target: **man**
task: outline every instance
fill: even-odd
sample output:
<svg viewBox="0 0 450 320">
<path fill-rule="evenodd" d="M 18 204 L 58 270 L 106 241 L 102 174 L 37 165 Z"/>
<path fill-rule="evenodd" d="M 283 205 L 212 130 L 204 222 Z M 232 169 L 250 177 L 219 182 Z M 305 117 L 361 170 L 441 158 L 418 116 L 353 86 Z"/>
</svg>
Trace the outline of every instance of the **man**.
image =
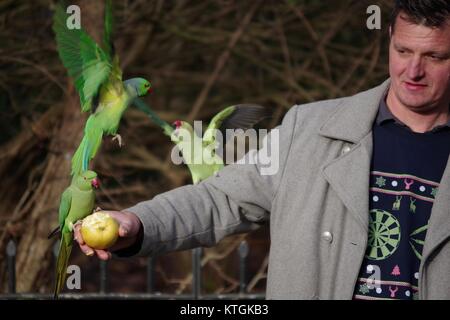
<svg viewBox="0 0 450 320">
<path fill-rule="evenodd" d="M 166 193 L 121 212 L 111 212 L 120 223 L 120 241 L 114 249 L 119 256 L 155 254 L 201 246 L 212 246 L 227 235 L 254 230 L 263 223 L 270 222 L 271 245 L 267 284 L 267 299 L 450 299 L 450 135 L 450 3 L 446 0 L 398 0 L 396 4 L 390 30 L 390 79 L 377 87 L 354 96 L 292 107 L 279 127 L 279 171 L 272 175 L 262 175 L 260 163 L 229 165 L 217 175 L 195 186 L 185 186 Z M 76 237 L 84 253 L 94 254 L 93 250 L 85 245 L 77 228 Z M 111 252 L 96 250 L 99 259 L 109 259 Z M 255 153 L 248 153 L 247 158 L 255 157 Z"/>
</svg>

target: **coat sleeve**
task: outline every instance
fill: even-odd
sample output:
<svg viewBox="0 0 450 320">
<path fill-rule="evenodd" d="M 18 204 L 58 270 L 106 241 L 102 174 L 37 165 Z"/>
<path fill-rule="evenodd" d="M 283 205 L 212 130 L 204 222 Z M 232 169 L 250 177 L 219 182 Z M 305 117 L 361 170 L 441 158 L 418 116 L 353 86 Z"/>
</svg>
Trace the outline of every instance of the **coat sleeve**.
<svg viewBox="0 0 450 320">
<path fill-rule="evenodd" d="M 273 200 L 276 194 L 284 169 L 296 125 L 297 106 L 293 106 L 284 118 L 281 125 L 275 128 L 264 138 L 262 146 L 259 151 L 253 150 L 246 154 L 241 162 L 224 167 L 217 176 L 211 177 L 196 185 L 189 185 L 177 188 L 159 195 L 148 201 L 141 202 L 134 206 L 124 210 L 136 214 L 142 222 L 143 228 L 143 235 L 142 240 L 130 254 L 121 254 L 117 256 L 142 255 L 156 255 L 178 250 L 188 249 L 200 246 L 213 246 L 226 236 L 233 234 L 247 232 L 254 230 L 269 219 Z"/>
</svg>

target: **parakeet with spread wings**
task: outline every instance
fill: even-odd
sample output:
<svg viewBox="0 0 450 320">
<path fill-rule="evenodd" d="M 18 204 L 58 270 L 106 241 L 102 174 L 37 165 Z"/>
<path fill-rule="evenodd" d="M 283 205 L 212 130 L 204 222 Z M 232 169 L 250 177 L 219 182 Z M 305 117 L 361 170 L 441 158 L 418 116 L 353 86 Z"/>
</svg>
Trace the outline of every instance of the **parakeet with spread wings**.
<svg viewBox="0 0 450 320">
<path fill-rule="evenodd" d="M 83 138 L 72 159 L 71 175 L 75 177 L 88 169 L 90 160 L 94 158 L 101 144 L 104 135 L 113 135 L 122 146 L 121 137 L 117 133 L 121 117 L 134 98 L 143 96 L 151 92 L 152 87 L 150 82 L 142 78 L 134 78 L 123 81 L 118 57 L 115 53 L 112 37 L 113 29 L 112 1 L 107 0 L 105 6 L 104 31 L 103 42 L 100 47 L 83 29 L 69 29 L 66 22 L 69 17 L 65 11 L 65 6 L 58 3 L 54 17 L 53 29 L 56 35 L 56 39 L 59 56 L 75 83 L 75 87 L 80 96 L 81 110 L 85 112 L 90 111 L 91 113 L 85 125 Z"/>
<path fill-rule="evenodd" d="M 269 117 L 270 113 L 265 107 L 253 104 L 242 104 L 230 106 L 222 110 L 212 118 L 203 136 L 199 136 L 194 130 L 191 124 L 185 121 L 178 120 L 174 122 L 172 126 L 163 120 L 141 99 L 137 98 L 132 102 L 136 107 L 148 115 L 150 119 L 162 129 L 165 135 L 169 136 L 174 144 L 175 143 L 180 150 L 185 163 L 190 171 L 193 183 L 196 184 L 216 173 L 224 167 L 225 163 L 224 158 L 225 154 L 224 150 L 226 142 L 226 129 L 241 129 L 245 130 L 251 128 L 256 124 L 265 118 Z M 222 141 L 216 141 L 216 135 L 219 131 L 223 137 Z M 220 153 L 215 153 L 217 149 Z"/>
</svg>

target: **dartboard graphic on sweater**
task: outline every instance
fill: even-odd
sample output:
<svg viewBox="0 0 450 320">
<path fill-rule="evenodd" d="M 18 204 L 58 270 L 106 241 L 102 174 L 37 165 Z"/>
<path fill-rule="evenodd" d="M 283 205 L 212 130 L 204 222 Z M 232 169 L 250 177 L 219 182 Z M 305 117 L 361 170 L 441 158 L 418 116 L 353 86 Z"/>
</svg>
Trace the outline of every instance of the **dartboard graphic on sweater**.
<svg viewBox="0 0 450 320">
<path fill-rule="evenodd" d="M 386 211 L 378 209 L 374 209 L 370 211 L 369 220 L 368 248 L 370 248 L 367 257 L 372 260 L 382 260 L 387 258 L 392 255 L 399 246 L 401 235 L 400 223 L 395 216 Z"/>
<path fill-rule="evenodd" d="M 413 299 L 418 297 L 418 282 L 420 261 L 432 205 L 438 189 L 438 183 L 413 175 L 376 171 L 372 171 L 370 181 L 370 203 L 367 250 L 360 272 L 355 292 L 355 299 Z"/>
</svg>

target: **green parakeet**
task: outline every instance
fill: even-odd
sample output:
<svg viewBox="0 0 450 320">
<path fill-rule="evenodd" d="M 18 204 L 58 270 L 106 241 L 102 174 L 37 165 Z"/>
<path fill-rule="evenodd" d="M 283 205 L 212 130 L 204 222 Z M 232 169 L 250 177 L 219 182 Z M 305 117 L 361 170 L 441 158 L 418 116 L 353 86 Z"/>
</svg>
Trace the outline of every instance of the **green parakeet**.
<svg viewBox="0 0 450 320">
<path fill-rule="evenodd" d="M 139 109 L 147 114 L 156 124 L 162 128 L 164 132 L 178 147 L 182 154 L 184 160 L 190 171 L 194 185 L 214 174 L 224 167 L 224 162 L 223 157 L 225 153 L 223 149 L 226 136 L 225 129 L 248 129 L 263 119 L 269 116 L 267 109 L 259 105 L 243 104 L 231 106 L 226 108 L 213 117 L 202 138 L 196 134 L 192 126 L 187 122 L 178 120 L 174 122 L 174 128 L 158 117 L 141 99 L 137 98 L 133 102 Z M 222 143 L 216 142 L 216 133 L 218 129 L 221 133 L 223 138 Z M 218 149 L 219 153 L 214 152 Z"/>
<path fill-rule="evenodd" d="M 93 188 L 98 188 L 99 186 L 97 175 L 94 171 L 87 170 L 80 175 L 75 177 L 69 187 L 62 193 L 59 209 L 59 226 L 49 235 L 49 239 L 59 231 L 61 234 L 61 241 L 56 266 L 56 279 L 54 293 L 54 297 L 57 298 L 65 283 L 67 267 L 72 248 L 73 236 L 73 228 L 75 223 L 92 213 L 94 208 L 95 196 Z"/>
<path fill-rule="evenodd" d="M 106 0 L 103 45 L 99 46 L 83 29 L 69 29 L 66 24 L 68 16 L 65 12 L 62 5 L 57 5 L 54 17 L 53 29 L 56 35 L 56 39 L 59 55 L 69 74 L 73 79 L 80 98 L 82 112 L 90 111 L 92 112 L 85 125 L 83 138 L 72 159 L 72 166 L 71 175 L 75 176 L 88 169 L 90 160 L 94 158 L 101 144 L 103 135 L 112 135 L 122 144 L 121 137 L 117 133 L 121 117 L 132 100 L 136 97 L 145 95 L 152 90 L 151 83 L 144 78 L 133 78 L 122 82 L 122 70 L 120 69 L 118 56 L 115 54 L 112 40 L 113 18 L 111 0 Z"/>
</svg>

